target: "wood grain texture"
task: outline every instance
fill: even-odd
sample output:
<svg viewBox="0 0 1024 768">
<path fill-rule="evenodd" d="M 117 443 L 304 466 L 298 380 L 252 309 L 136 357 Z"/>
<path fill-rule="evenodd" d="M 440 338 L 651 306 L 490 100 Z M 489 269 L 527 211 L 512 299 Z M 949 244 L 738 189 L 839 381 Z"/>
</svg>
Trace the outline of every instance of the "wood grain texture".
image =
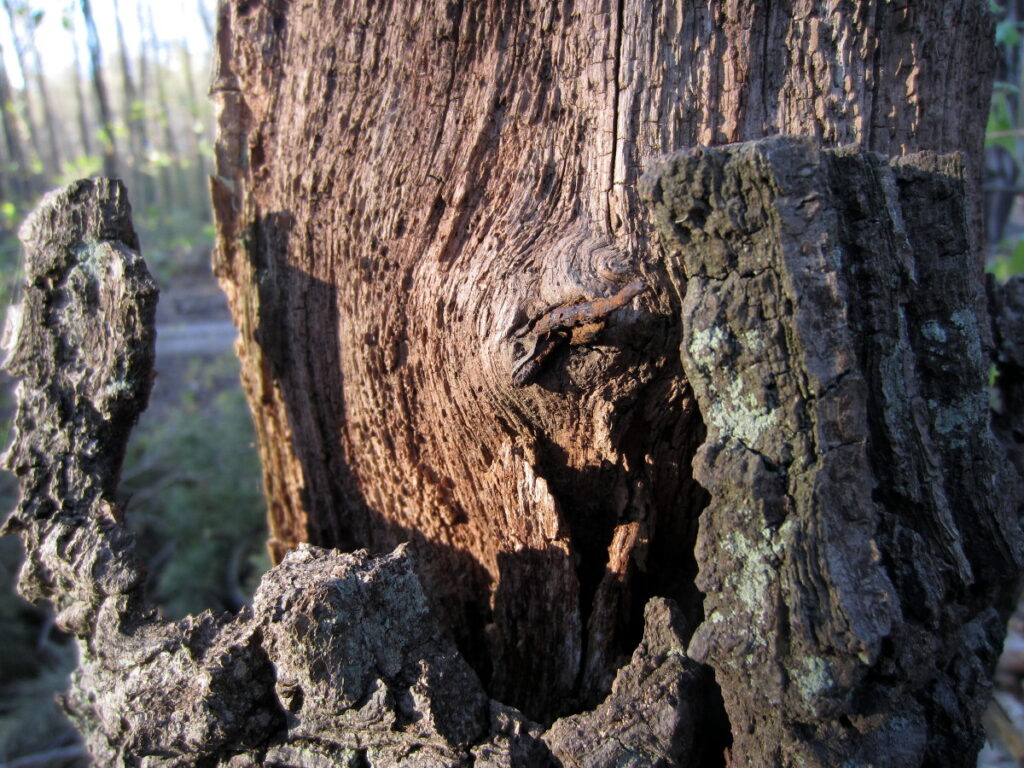
<svg viewBox="0 0 1024 768">
<path fill-rule="evenodd" d="M 991 68 L 987 3 L 717 2 L 690 3 L 578 0 L 555 2 L 226 1 L 221 3 L 214 94 L 220 106 L 216 175 L 212 181 L 218 238 L 214 263 L 242 334 L 243 380 L 256 420 L 270 510 L 271 548 L 279 556 L 299 542 L 382 551 L 411 540 L 428 595 L 493 695 L 541 720 L 597 702 L 639 638 L 642 607 L 652 594 L 677 598 L 691 627 L 704 615 L 694 581 L 697 516 L 708 498 L 691 477 L 690 462 L 705 429 L 678 359 L 680 295 L 652 257 L 648 219 L 635 187 L 643 168 L 668 150 L 786 133 L 817 137 L 830 146 L 853 141 L 892 156 L 927 148 L 979 156 Z M 510 371 L 524 352 L 513 331 L 561 303 L 611 295 L 638 276 L 652 288 L 612 315 L 595 342 L 561 348 L 532 386 L 514 387 Z"/>
<path fill-rule="evenodd" d="M 163 621 L 144 596 L 144 575 L 115 497 L 127 437 L 147 399 L 153 377 L 156 288 L 139 254 L 123 184 L 113 179 L 82 180 L 47 196 L 20 231 L 26 247 L 25 288 L 6 335 L 6 368 L 20 379 L 14 437 L 3 462 L 20 480 L 21 499 L 1 530 L 20 535 L 27 554 L 17 587 L 26 599 L 53 601 L 59 626 L 78 639 L 79 660 L 63 702 L 96 765 L 114 768 L 257 768 L 361 768 L 499 768 L 516 765 L 556 768 L 553 752 L 569 756 L 592 751 L 589 735 L 614 730 L 617 738 L 601 750 L 605 760 L 619 761 L 635 754 L 651 754 L 649 760 L 687 760 L 703 718 L 693 693 L 707 686 L 708 672 L 684 656 L 679 608 L 669 599 L 652 599 L 646 609 L 643 640 L 619 674 L 615 695 L 598 710 L 548 733 L 513 708 L 488 699 L 479 680 L 435 618 L 417 578 L 408 545 L 380 557 L 300 546 L 263 577 L 252 604 L 235 614 L 189 616 L 177 622 Z M 654 698 L 659 719 L 652 724 L 634 703 Z"/>
</svg>

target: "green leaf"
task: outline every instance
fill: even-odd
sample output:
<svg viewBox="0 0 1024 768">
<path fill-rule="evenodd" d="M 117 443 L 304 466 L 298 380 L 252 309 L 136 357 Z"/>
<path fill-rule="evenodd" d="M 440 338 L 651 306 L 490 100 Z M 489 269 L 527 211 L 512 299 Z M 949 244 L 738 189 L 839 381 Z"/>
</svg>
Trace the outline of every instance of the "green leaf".
<svg viewBox="0 0 1024 768">
<path fill-rule="evenodd" d="M 1021 40 L 1019 25 L 1011 19 L 1004 19 L 996 25 L 995 37 L 997 44 L 1012 47 L 1018 45 Z"/>
<path fill-rule="evenodd" d="M 1009 259 L 1009 267 L 1012 275 L 1020 274 L 1024 274 L 1024 239 L 1018 241 Z"/>
<path fill-rule="evenodd" d="M 990 261 L 986 266 L 986 271 L 991 272 L 999 282 L 1004 282 L 1014 275 L 1024 275 L 1024 239 L 1019 239 L 1009 253 L 1003 252 Z"/>
<path fill-rule="evenodd" d="M 0 205 L 0 213 L 5 219 L 10 220 L 14 218 L 17 212 L 14 204 L 9 201 L 3 201 Z"/>
<path fill-rule="evenodd" d="M 1016 129 L 1008 99 L 1004 92 L 994 91 L 992 95 L 986 129 L 986 145 L 1001 145 L 1016 156 L 1015 139 L 1011 136 L 990 137 L 994 133 L 1004 133 Z"/>
</svg>

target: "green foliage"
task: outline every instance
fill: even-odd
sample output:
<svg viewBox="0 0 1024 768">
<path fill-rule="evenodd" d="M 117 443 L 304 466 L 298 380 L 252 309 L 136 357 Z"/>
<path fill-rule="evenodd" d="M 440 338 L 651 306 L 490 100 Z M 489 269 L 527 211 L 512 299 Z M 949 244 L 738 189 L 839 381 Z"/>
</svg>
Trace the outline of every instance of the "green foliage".
<svg viewBox="0 0 1024 768">
<path fill-rule="evenodd" d="M 188 272 L 208 272 L 210 253 L 213 245 L 214 235 L 212 224 L 207 217 L 197 215 L 196 211 L 188 209 L 161 210 L 155 206 L 135 211 L 134 221 L 146 262 L 160 285 L 168 285 L 176 278 Z"/>
<path fill-rule="evenodd" d="M 1020 239 L 1013 242 L 1004 241 L 994 255 L 987 261 L 986 271 L 993 273 L 999 282 L 1004 282 L 1013 275 L 1024 274 L 1024 239 Z"/>
<path fill-rule="evenodd" d="M 997 45 L 1012 47 L 1020 44 L 1021 40 L 1020 30 L 1022 25 L 1009 19 L 1004 19 L 996 25 L 995 38 Z"/>
<path fill-rule="evenodd" d="M 0 202 L 0 226 L 11 231 L 15 228 L 18 218 L 18 211 L 14 203 L 8 200 Z"/>
<path fill-rule="evenodd" d="M 136 100 L 131 103 L 127 117 L 128 121 L 143 120 L 147 117 L 147 108 L 145 102 L 138 100 Z"/>
<path fill-rule="evenodd" d="M 1016 154 L 1016 140 L 1011 134 L 1016 125 L 1008 96 L 1009 93 L 1017 93 L 1017 89 L 1012 85 L 1005 83 L 996 83 L 994 86 L 986 128 L 986 146 L 998 145 L 1003 147 L 1012 153 Z"/>
<path fill-rule="evenodd" d="M 1005 8 L 990 0 L 990 9 L 997 19 L 994 42 L 1007 69 L 1002 79 L 994 83 L 986 129 L 986 146 L 1000 146 L 1009 152 L 1020 163 L 1021 156 L 1019 144 L 1024 135 L 1020 125 L 1024 110 L 1021 105 L 1021 84 L 1024 80 L 1021 71 L 1024 64 L 1024 49 L 1021 31 L 1024 25 L 1009 17 Z M 1002 282 L 1016 274 L 1024 274 L 1024 239 L 1008 238 L 989 249 L 986 268 Z"/>
<path fill-rule="evenodd" d="M 127 520 L 137 536 L 140 555 L 151 564 L 151 587 L 153 596 L 169 616 L 178 617 L 208 608 L 223 609 L 233 607 L 241 593 L 250 594 L 260 576 L 269 566 L 265 553 L 265 506 L 250 414 L 239 387 L 218 391 L 226 379 L 237 383 L 238 364 L 233 355 L 224 355 L 208 371 L 189 374 L 196 391 L 186 392 L 175 406 L 154 418 L 141 420 L 127 455 L 121 490 L 127 501 Z"/>
<path fill-rule="evenodd" d="M 102 167 L 102 160 L 99 156 L 91 155 L 80 155 L 73 158 L 65 160 L 58 176 L 55 180 L 55 186 L 61 187 L 80 179 L 100 175 Z"/>
</svg>

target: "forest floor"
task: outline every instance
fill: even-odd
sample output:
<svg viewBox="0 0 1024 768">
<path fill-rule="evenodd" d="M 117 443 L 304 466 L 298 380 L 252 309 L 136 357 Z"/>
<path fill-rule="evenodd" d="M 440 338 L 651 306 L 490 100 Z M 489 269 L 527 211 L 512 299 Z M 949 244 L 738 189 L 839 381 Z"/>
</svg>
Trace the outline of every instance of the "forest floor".
<svg viewBox="0 0 1024 768">
<path fill-rule="evenodd" d="M 231 352 L 238 333 L 231 320 L 226 299 L 211 275 L 202 273 L 182 276 L 166 289 L 161 290 L 157 312 L 157 378 L 151 400 L 151 407 L 158 407 L 167 398 L 174 400 L 180 387 L 189 385 L 181 377 L 188 374 L 189 361 Z"/>
</svg>

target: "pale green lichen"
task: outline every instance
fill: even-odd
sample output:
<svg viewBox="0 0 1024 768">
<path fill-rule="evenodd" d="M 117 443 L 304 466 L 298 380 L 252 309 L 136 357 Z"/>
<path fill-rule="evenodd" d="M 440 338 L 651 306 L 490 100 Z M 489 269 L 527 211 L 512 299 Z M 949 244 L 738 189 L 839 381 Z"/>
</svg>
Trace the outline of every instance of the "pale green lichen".
<svg viewBox="0 0 1024 768">
<path fill-rule="evenodd" d="M 971 329 L 975 322 L 975 317 L 973 313 L 965 309 L 961 309 L 953 312 L 950 319 L 954 326 L 961 330 L 966 330 Z"/>
<path fill-rule="evenodd" d="M 982 348 L 980 336 L 977 327 L 977 319 L 973 312 L 965 308 L 951 313 L 951 323 L 963 334 L 966 344 L 967 358 L 973 366 L 982 367 L 987 364 Z"/>
<path fill-rule="evenodd" d="M 750 614 L 757 614 L 763 611 L 768 602 L 766 596 L 771 585 L 777 577 L 775 570 L 769 563 L 773 550 L 772 541 L 766 536 L 753 542 L 742 531 L 734 530 L 722 538 L 720 545 L 722 550 L 736 564 L 736 568 L 727 576 L 730 591 Z M 759 638 L 759 645 L 764 643 L 763 638 Z"/>
<path fill-rule="evenodd" d="M 105 385 L 100 393 L 100 397 L 104 399 L 110 399 L 125 395 L 131 395 L 134 390 L 134 386 L 127 380 L 123 378 L 116 378 Z"/>
<path fill-rule="evenodd" d="M 804 656 L 800 664 L 791 671 L 791 680 L 795 686 L 804 704 L 809 710 L 814 711 L 817 700 L 836 686 L 828 661 L 822 658 L 814 656 Z"/>
<path fill-rule="evenodd" d="M 120 279 L 124 273 L 124 260 L 118 256 L 115 245 L 107 241 L 100 242 L 86 242 L 73 251 L 79 268 L 91 276 L 98 278 L 111 274 L 116 279 Z"/>
<path fill-rule="evenodd" d="M 739 334 L 739 338 L 743 347 L 754 352 L 760 352 L 765 349 L 765 345 L 762 334 L 759 329 L 748 329 L 743 331 Z"/>
<path fill-rule="evenodd" d="M 921 334 L 927 339 L 936 343 L 945 343 L 948 337 L 946 331 L 937 320 L 932 320 L 925 323 L 921 328 Z"/>
<path fill-rule="evenodd" d="M 723 396 L 718 397 L 713 400 L 706 416 L 708 423 L 714 426 L 724 436 L 731 436 L 748 446 L 755 446 L 764 434 L 781 429 L 781 415 L 778 410 L 761 405 L 753 393 L 745 390 L 742 380 L 738 377 L 732 380 Z"/>
<path fill-rule="evenodd" d="M 695 330 L 692 334 L 688 346 L 689 355 L 699 367 L 705 370 L 711 369 L 720 356 L 721 350 L 730 340 L 730 336 L 721 326 L 712 326 L 708 328 Z"/>
<path fill-rule="evenodd" d="M 968 437 L 973 438 L 977 431 L 985 428 L 987 414 L 985 410 L 987 393 L 983 390 L 947 403 L 942 403 L 932 399 L 927 402 L 932 413 L 932 424 L 935 432 L 949 439 L 951 446 L 964 446 Z"/>
</svg>

